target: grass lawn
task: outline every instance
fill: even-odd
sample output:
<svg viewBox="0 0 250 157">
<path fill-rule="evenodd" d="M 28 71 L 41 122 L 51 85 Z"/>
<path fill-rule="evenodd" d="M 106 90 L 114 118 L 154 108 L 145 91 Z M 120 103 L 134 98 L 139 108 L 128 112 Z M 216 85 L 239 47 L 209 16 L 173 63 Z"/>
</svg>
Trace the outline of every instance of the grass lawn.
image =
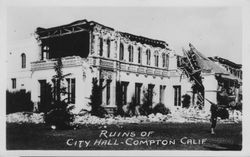
<svg viewBox="0 0 250 157">
<path fill-rule="evenodd" d="M 211 135 L 209 131 L 210 127 L 210 123 L 166 123 L 162 124 L 156 123 L 151 123 L 149 124 L 137 124 L 109 125 L 104 126 L 96 125 L 83 125 L 75 130 L 52 130 L 43 124 L 7 124 L 7 149 L 10 150 L 241 150 L 242 146 L 242 123 L 234 124 L 218 124 L 216 128 L 216 135 Z M 149 137 L 144 137 L 145 135 Z"/>
</svg>

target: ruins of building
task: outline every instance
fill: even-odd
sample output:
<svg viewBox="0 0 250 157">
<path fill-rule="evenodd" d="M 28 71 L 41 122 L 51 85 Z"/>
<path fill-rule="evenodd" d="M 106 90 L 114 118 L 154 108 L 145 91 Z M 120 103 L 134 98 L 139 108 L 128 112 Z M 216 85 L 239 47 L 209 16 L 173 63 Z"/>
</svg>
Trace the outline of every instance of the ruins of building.
<svg viewBox="0 0 250 157">
<path fill-rule="evenodd" d="M 162 103 L 170 109 L 182 107 L 181 99 L 182 95 L 188 94 L 192 97 L 191 83 L 186 77 L 182 75 L 182 71 L 177 65 L 178 56 L 171 50 L 166 42 L 118 31 L 93 21 L 81 20 L 69 24 L 50 28 L 37 28 L 34 38 L 15 44 L 8 46 L 8 90 L 13 91 L 22 89 L 31 92 L 31 99 L 34 104 L 34 109 L 39 110 L 48 103 L 47 97 L 48 91 L 46 84 L 48 83 L 55 87 L 55 81 L 52 80 L 55 73 L 54 66 L 58 57 L 62 58 L 63 68 L 63 74 L 69 74 L 65 80 L 65 84 L 67 91 L 66 97 L 68 98 L 69 103 L 74 104 L 76 113 L 83 109 L 89 110 L 88 102 L 91 94 L 92 80 L 94 77 L 103 82 L 102 101 L 102 105 L 107 111 L 112 112 L 117 109 L 117 103 L 121 103 L 125 106 L 135 100 L 137 104 L 143 104 L 143 91 L 147 91 L 151 97 L 153 106 L 158 103 Z M 216 103 L 216 91 L 218 86 L 218 82 L 215 78 L 216 72 L 211 71 L 203 74 L 203 82 L 205 89 L 205 97 Z M 205 108 L 208 112 L 210 104 L 205 103 Z"/>
<path fill-rule="evenodd" d="M 223 104 L 222 101 L 226 103 L 227 106 L 235 107 L 239 103 L 241 103 L 242 97 L 242 71 L 241 69 L 242 65 L 234 63 L 231 61 L 218 57 L 207 57 L 200 52 L 191 44 L 189 44 L 191 50 L 183 50 L 184 55 L 178 57 L 178 66 L 185 74 L 190 79 L 192 84 L 198 86 L 199 90 L 198 92 L 192 91 L 192 105 L 203 105 L 208 112 L 210 105 L 209 101 L 218 104 Z M 221 92 L 224 92 L 223 100 L 220 94 Z"/>
<path fill-rule="evenodd" d="M 63 71 L 65 74 L 70 73 L 66 80 L 69 102 L 76 105 L 77 109 L 87 108 L 91 91 L 91 83 L 93 76 L 103 81 L 104 88 L 102 95 L 102 104 L 109 112 L 115 110 L 117 105 L 117 95 L 121 94 L 122 102 L 123 105 L 129 104 L 133 97 L 138 104 L 142 104 L 143 94 L 143 90 L 147 90 L 152 99 L 153 106 L 160 102 L 169 107 L 176 106 L 181 106 L 181 93 L 185 93 L 179 78 L 180 72 L 176 66 L 176 58 L 173 52 L 169 48 L 167 43 L 163 41 L 148 38 L 114 30 L 114 29 L 92 21 L 80 20 L 69 24 L 51 28 L 37 28 L 36 33 L 36 37 L 37 41 L 33 40 L 32 46 L 22 49 L 17 50 L 23 52 L 15 55 L 15 57 L 20 58 L 22 62 L 13 66 L 9 67 L 9 89 L 14 90 L 22 88 L 31 91 L 31 99 L 38 108 L 46 103 L 46 83 L 54 84 L 52 78 L 55 74 L 54 67 L 56 61 L 55 58 L 62 57 Z M 117 82 L 119 81 L 121 90 L 117 89 Z M 21 69 L 18 76 L 16 70 Z M 11 52 L 16 50 L 8 50 Z"/>
<path fill-rule="evenodd" d="M 227 71 L 230 74 L 226 75 L 222 75 L 217 78 L 218 82 L 223 82 L 224 86 L 225 90 L 226 89 L 229 96 L 235 97 L 235 103 L 240 103 L 242 100 L 242 66 L 241 64 L 237 64 L 231 61 L 220 57 L 216 56 L 214 57 L 210 57 L 210 59 L 214 61 L 216 63 L 223 66 Z"/>
</svg>

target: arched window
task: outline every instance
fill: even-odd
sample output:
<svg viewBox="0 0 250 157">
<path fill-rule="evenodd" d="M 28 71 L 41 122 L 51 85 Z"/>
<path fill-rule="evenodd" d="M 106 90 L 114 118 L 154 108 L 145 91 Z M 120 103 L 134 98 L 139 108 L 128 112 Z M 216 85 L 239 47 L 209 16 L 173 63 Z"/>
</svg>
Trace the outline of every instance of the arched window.
<svg viewBox="0 0 250 157">
<path fill-rule="evenodd" d="M 110 43 L 110 39 L 107 39 L 107 56 L 109 59 L 110 55 L 110 53 L 111 49 L 110 51 L 111 46 Z"/>
<path fill-rule="evenodd" d="M 149 49 L 146 50 L 147 61 L 147 65 L 151 65 L 150 64 L 151 60 L 150 62 L 151 57 L 151 53 Z"/>
<path fill-rule="evenodd" d="M 100 46 L 99 48 L 100 52 L 100 56 L 104 55 L 103 54 L 103 39 L 101 38 L 99 38 L 100 43 L 99 47 Z"/>
<path fill-rule="evenodd" d="M 120 51 L 119 56 L 119 60 L 123 60 L 124 58 L 124 47 L 122 43 L 120 43 L 120 49 L 119 53 Z"/>
<path fill-rule="evenodd" d="M 158 51 L 156 51 L 154 56 L 155 58 L 155 66 L 158 67 L 159 57 Z"/>
<path fill-rule="evenodd" d="M 168 67 L 169 62 L 169 58 L 168 54 L 163 53 L 162 56 L 163 62 L 162 63 L 162 67 Z"/>
<path fill-rule="evenodd" d="M 139 65 L 141 62 L 142 54 L 141 56 L 142 50 L 139 46 L 138 51 L 138 61 Z"/>
<path fill-rule="evenodd" d="M 166 63 L 165 67 L 168 67 L 169 65 L 169 56 L 170 55 L 166 54 Z"/>
<path fill-rule="evenodd" d="M 128 49 L 129 53 L 129 62 L 133 62 L 133 46 L 129 45 Z"/>
<path fill-rule="evenodd" d="M 21 66 L 22 68 L 26 68 L 26 56 L 23 52 L 21 55 Z"/>
</svg>

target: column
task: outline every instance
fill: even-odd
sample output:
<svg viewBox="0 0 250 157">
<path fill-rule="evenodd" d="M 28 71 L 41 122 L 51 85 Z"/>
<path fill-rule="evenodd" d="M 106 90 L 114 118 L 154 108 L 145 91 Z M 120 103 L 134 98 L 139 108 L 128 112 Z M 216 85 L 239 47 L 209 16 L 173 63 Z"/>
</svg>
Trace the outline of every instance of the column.
<svg viewBox="0 0 250 157">
<path fill-rule="evenodd" d="M 115 76 L 116 78 L 115 73 L 113 73 L 112 82 L 111 81 L 110 93 L 111 91 L 110 96 L 110 106 L 115 107 L 116 107 L 116 81 Z"/>
<path fill-rule="evenodd" d="M 126 62 L 130 61 L 128 59 L 129 55 L 128 50 L 128 43 L 127 45 L 124 41 L 123 45 L 124 47 L 124 59 Z"/>
<path fill-rule="evenodd" d="M 96 35 L 92 35 L 94 36 L 93 43 L 94 44 L 93 47 L 94 51 L 93 49 L 94 52 L 94 55 L 98 55 L 99 53 L 99 37 Z"/>
</svg>

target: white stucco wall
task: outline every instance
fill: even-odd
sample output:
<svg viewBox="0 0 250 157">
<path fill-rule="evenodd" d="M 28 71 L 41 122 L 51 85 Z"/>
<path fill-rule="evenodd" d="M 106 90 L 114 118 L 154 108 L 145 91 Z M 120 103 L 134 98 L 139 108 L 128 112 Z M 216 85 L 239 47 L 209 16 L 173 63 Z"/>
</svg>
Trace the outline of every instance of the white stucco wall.
<svg viewBox="0 0 250 157">
<path fill-rule="evenodd" d="M 91 93 L 92 86 L 92 82 L 93 74 L 88 66 L 84 65 L 82 66 L 68 67 L 62 68 L 63 74 L 67 74 L 72 73 L 64 79 L 69 78 L 74 78 L 76 79 L 75 86 L 75 107 L 74 112 L 76 113 L 80 111 L 81 109 L 85 109 L 89 110 L 89 108 L 88 104 Z M 54 69 L 48 69 L 44 70 L 39 70 L 32 73 L 32 91 L 31 98 L 34 103 L 36 103 L 40 101 L 40 87 L 39 80 L 45 80 L 50 83 L 52 84 L 52 77 L 56 74 Z M 65 81 L 65 86 L 67 86 L 66 82 Z"/>
<path fill-rule="evenodd" d="M 31 78 L 31 70 L 30 72 L 31 67 L 30 62 L 36 61 L 40 59 L 39 58 L 40 47 L 37 41 L 34 37 L 29 37 L 31 38 L 27 39 L 10 43 L 7 48 L 7 89 L 11 91 L 15 90 L 24 89 L 30 91 L 31 89 L 32 84 L 29 83 Z M 22 68 L 21 65 L 21 55 L 23 52 L 26 56 L 26 68 Z M 16 78 L 16 89 L 12 89 L 12 83 L 11 78 Z"/>
<path fill-rule="evenodd" d="M 203 84 L 205 88 L 205 98 L 206 98 L 211 101 L 215 103 L 217 103 L 217 90 L 218 84 L 214 74 L 204 74 L 202 75 L 204 79 L 203 80 Z M 210 111 L 210 107 L 211 105 L 208 101 L 204 100 L 205 101 L 205 105 L 204 107 L 206 108 L 204 108 L 206 112 L 209 112 Z"/>
</svg>

